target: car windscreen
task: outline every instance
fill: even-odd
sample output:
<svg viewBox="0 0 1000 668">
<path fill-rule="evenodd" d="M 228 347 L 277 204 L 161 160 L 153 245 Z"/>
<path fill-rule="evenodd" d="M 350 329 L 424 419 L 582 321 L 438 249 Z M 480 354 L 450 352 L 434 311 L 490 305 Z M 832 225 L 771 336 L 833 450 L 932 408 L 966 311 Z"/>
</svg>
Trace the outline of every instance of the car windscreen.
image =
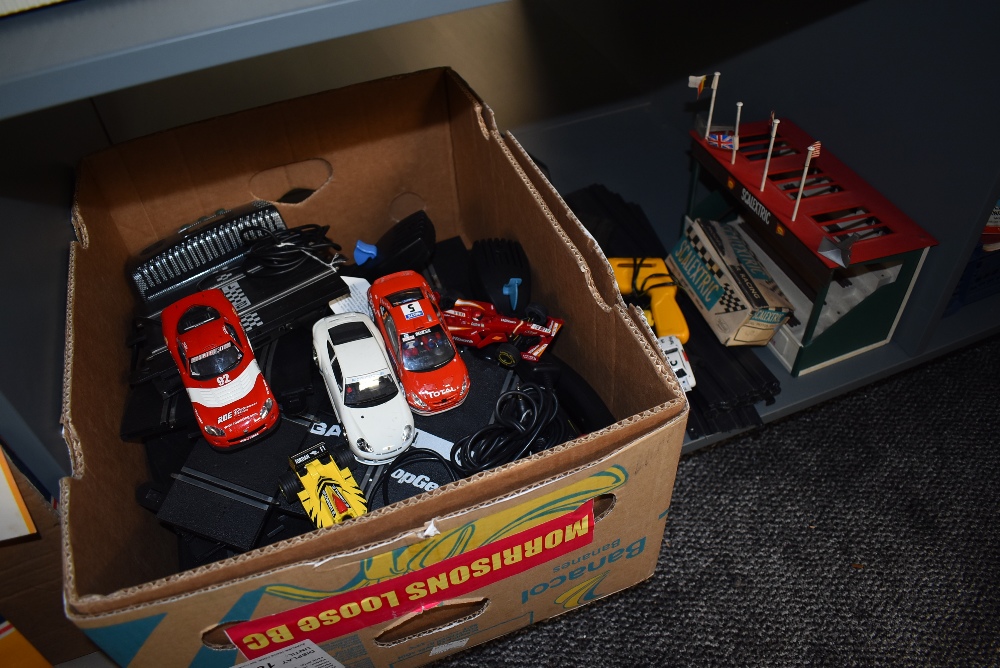
<svg viewBox="0 0 1000 668">
<path fill-rule="evenodd" d="M 215 377 L 236 367 L 243 358 L 242 352 L 229 341 L 220 346 L 204 353 L 192 357 L 189 364 L 189 372 L 191 377 L 195 379 L 206 379 Z"/>
<path fill-rule="evenodd" d="M 400 336 L 400 348 L 404 369 L 415 372 L 423 372 L 442 367 L 454 358 L 455 351 L 450 341 L 439 324 L 429 328 L 420 330 L 413 334 L 404 334 Z"/>
<path fill-rule="evenodd" d="M 178 319 L 177 326 L 178 333 L 185 333 L 207 323 L 220 319 L 221 317 L 220 313 L 213 307 L 204 305 L 195 305 L 186 310 L 184 314 Z"/>
<path fill-rule="evenodd" d="M 418 288 L 410 288 L 389 295 L 385 298 L 393 307 L 397 307 L 403 304 L 422 299 L 423 295 L 422 291 Z"/>
<path fill-rule="evenodd" d="M 353 408 L 362 408 L 374 406 L 385 402 L 394 397 L 398 392 L 398 387 L 393 377 L 387 369 L 362 376 L 347 377 L 344 393 L 344 400 L 345 406 Z"/>
</svg>

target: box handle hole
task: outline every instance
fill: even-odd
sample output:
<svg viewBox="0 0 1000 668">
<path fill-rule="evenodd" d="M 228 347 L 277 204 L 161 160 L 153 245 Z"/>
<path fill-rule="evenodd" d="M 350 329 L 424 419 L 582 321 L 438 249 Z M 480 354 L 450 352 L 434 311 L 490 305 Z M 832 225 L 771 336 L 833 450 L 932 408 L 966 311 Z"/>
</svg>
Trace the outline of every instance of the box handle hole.
<svg viewBox="0 0 1000 668">
<path fill-rule="evenodd" d="M 420 636 L 424 636 L 450 628 L 475 618 L 484 613 L 489 605 L 489 598 L 478 598 L 474 599 L 458 599 L 442 602 L 426 609 L 417 611 L 404 616 L 399 621 L 382 631 L 374 640 L 377 645 L 388 647 Z"/>
<path fill-rule="evenodd" d="M 203 632 L 202 637 L 202 641 L 205 646 L 215 650 L 230 650 L 235 649 L 235 646 L 226 635 L 225 630 L 238 624 L 244 623 L 245 619 L 236 621 L 223 622 Z"/>
<path fill-rule="evenodd" d="M 407 191 L 399 194 L 390 202 L 389 209 L 389 213 L 390 219 L 394 222 L 398 222 L 418 211 L 427 209 L 427 205 L 424 199 L 420 195 Z"/>
<path fill-rule="evenodd" d="M 606 493 L 593 498 L 594 503 L 593 507 L 595 523 L 600 522 L 610 514 L 616 503 L 616 496 L 611 493 Z"/>
<path fill-rule="evenodd" d="M 296 193 L 294 204 L 302 202 L 331 181 L 333 173 L 332 165 L 324 159 L 313 158 L 260 171 L 251 177 L 249 187 L 255 198 L 272 202 L 281 201 L 291 193 Z"/>
</svg>

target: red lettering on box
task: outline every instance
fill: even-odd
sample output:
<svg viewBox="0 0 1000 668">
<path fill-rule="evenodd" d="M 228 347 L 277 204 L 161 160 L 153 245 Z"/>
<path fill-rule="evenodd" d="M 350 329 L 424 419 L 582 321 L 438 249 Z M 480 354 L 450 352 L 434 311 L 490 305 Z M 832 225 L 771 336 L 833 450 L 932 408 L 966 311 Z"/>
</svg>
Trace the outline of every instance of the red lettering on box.
<svg viewBox="0 0 1000 668">
<path fill-rule="evenodd" d="M 593 501 L 589 500 L 576 510 L 534 527 L 418 570 L 372 585 L 340 594 L 296 608 L 229 627 L 226 631 L 229 638 L 249 660 L 291 644 L 309 639 L 319 644 L 370 626 L 386 622 L 413 611 L 431 607 L 440 602 L 469 593 L 527 570 L 590 544 L 593 539 L 594 522 Z"/>
</svg>

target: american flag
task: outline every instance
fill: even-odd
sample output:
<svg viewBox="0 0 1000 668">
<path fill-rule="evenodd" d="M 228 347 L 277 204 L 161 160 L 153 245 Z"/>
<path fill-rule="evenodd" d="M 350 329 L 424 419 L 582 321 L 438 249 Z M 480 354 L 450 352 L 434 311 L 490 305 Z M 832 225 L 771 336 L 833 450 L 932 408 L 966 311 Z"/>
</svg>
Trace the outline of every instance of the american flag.
<svg viewBox="0 0 1000 668">
<path fill-rule="evenodd" d="M 815 158 L 820 155 L 821 147 L 821 141 L 817 141 L 808 147 L 810 158 Z"/>
</svg>

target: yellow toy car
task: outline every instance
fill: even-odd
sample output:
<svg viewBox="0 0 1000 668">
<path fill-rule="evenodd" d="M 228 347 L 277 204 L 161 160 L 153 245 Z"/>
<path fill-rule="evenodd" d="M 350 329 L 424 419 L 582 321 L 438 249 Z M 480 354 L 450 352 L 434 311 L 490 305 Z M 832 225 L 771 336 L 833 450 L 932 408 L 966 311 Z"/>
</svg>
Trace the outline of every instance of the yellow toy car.
<svg viewBox="0 0 1000 668">
<path fill-rule="evenodd" d="M 289 503 L 300 502 L 312 522 L 319 528 L 331 526 L 367 513 L 367 502 L 348 465 L 352 457 L 344 447 L 331 454 L 325 443 L 321 442 L 289 458 L 290 470 L 280 476 L 278 481 L 281 492 Z"/>
</svg>

